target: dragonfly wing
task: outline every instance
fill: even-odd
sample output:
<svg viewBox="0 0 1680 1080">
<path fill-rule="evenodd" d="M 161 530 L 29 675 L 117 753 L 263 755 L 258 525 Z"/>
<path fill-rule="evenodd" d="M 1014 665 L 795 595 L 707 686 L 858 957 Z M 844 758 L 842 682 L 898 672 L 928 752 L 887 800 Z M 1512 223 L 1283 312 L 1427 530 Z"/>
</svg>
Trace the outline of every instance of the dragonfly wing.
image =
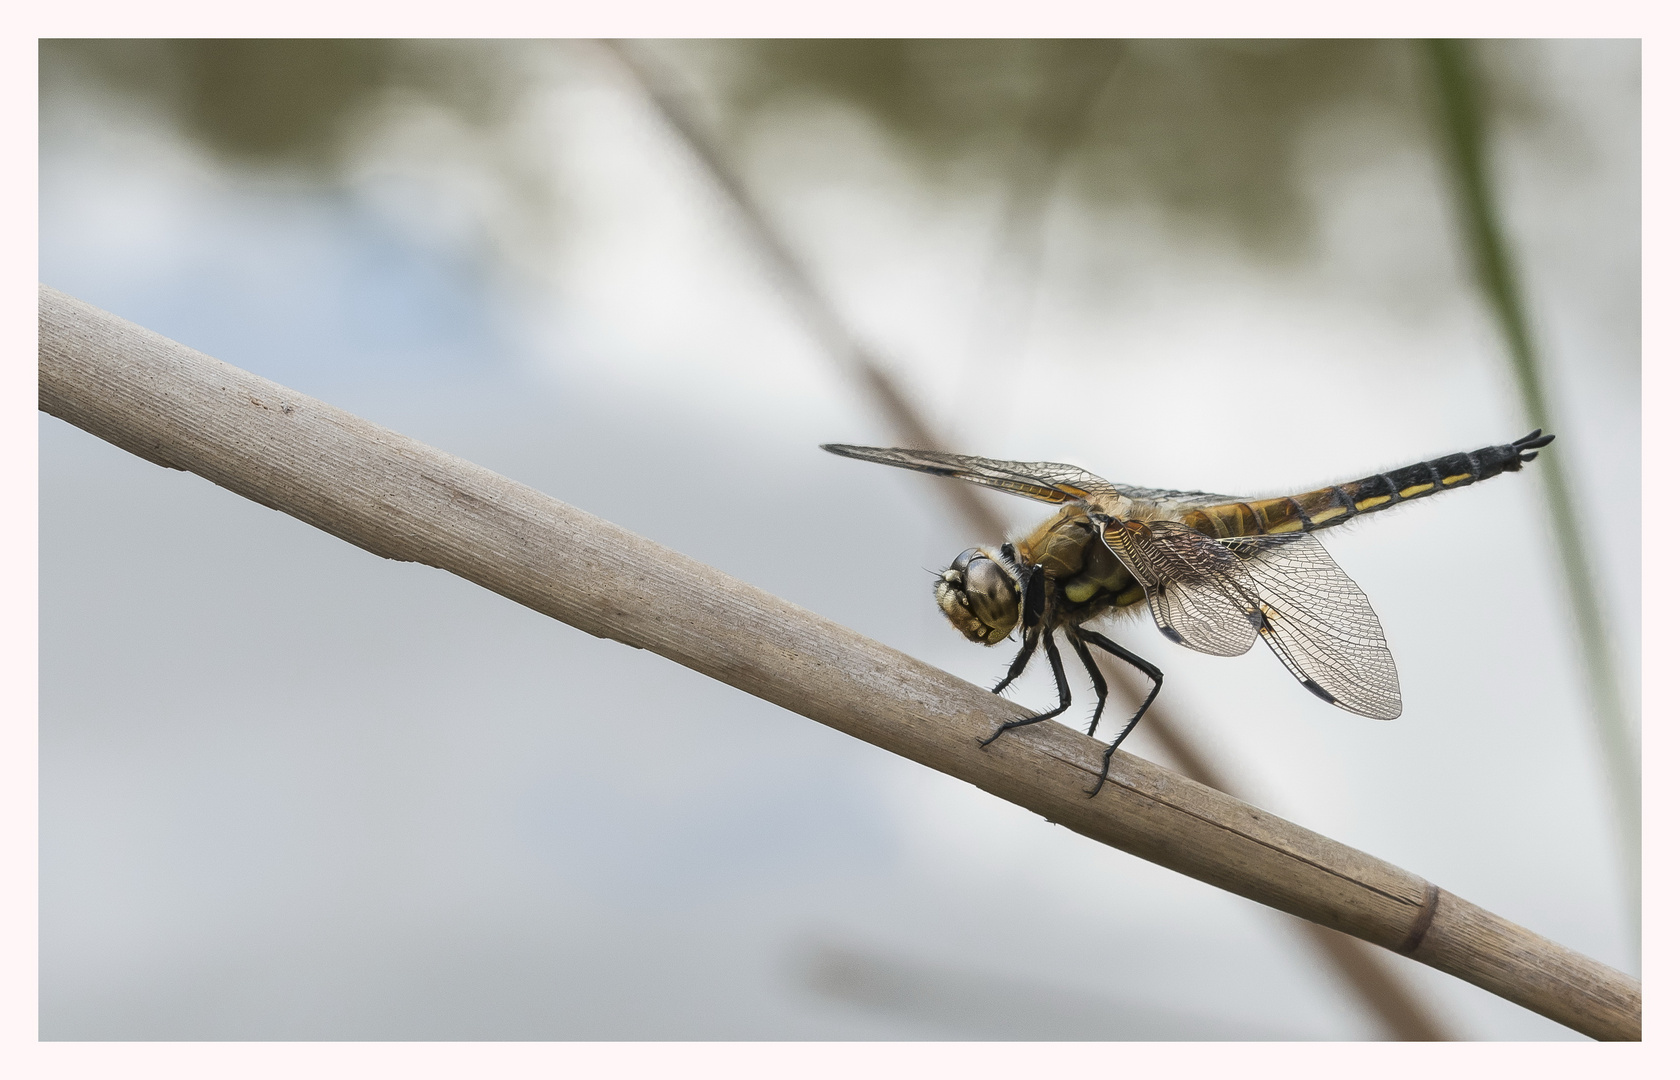
<svg viewBox="0 0 1680 1080">
<path fill-rule="evenodd" d="M 1143 487 L 1113 483 L 1112 488 L 1123 497 L 1156 505 L 1175 504 L 1185 507 L 1199 507 L 1221 505 L 1242 501 L 1240 497 L 1197 491 L 1184 491 Z"/>
<path fill-rule="evenodd" d="M 1241 655 L 1259 635 L 1297 680 L 1317 696 L 1353 713 L 1379 719 L 1394 719 L 1401 711 L 1398 677 L 1379 622 L 1365 595 L 1314 537 L 1302 533 L 1214 539 L 1172 520 L 1124 521 L 1103 518 L 1103 539 L 1145 588 L 1156 623 L 1166 636 L 1195 650 L 1218 655 Z"/>
<path fill-rule="evenodd" d="M 1289 671 L 1313 693 L 1350 712 L 1377 719 L 1394 719 L 1402 713 L 1397 672 L 1377 616 L 1362 590 L 1348 577 L 1314 536 L 1295 533 L 1271 536 L 1235 537 L 1219 541 L 1237 557 L 1246 571 L 1246 585 L 1265 617 L 1259 633 Z"/>
<path fill-rule="evenodd" d="M 1260 621 L 1257 607 L 1244 583 L 1246 572 L 1238 555 L 1217 541 L 1178 522 L 1166 520 L 1117 520 L 1106 517 L 1098 518 L 1106 544 L 1144 588 L 1158 629 L 1169 639 L 1197 651 L 1222 656 L 1242 655 L 1253 646 Z"/>
<path fill-rule="evenodd" d="M 838 455 L 962 480 L 1049 503 L 1088 502 L 1098 505 L 1110 504 L 1116 497 L 1115 488 L 1106 481 L 1084 470 L 1061 463 L 1008 461 L 933 451 L 824 444 L 821 448 Z"/>
</svg>

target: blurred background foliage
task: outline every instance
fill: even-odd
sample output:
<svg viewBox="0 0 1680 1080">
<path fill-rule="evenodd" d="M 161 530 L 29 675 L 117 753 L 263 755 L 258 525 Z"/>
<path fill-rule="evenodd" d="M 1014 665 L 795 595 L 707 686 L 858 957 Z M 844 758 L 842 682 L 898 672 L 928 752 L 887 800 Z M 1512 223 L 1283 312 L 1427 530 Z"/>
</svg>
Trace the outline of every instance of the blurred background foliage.
<svg viewBox="0 0 1680 1080">
<path fill-rule="evenodd" d="M 1384 152 L 1430 139 L 1416 49 L 1405 41 L 799 40 L 654 43 L 686 73 L 711 110 L 721 139 L 741 149 L 768 116 L 815 102 L 857 109 L 887 133 L 932 179 L 955 186 L 1003 179 L 1026 191 L 1018 200 L 1032 205 L 1053 182 L 1088 210 L 1142 203 L 1193 227 L 1230 238 L 1261 258 L 1297 257 L 1311 245 L 1312 207 L 1300 158 L 1303 141 L 1327 121 L 1356 116 L 1369 151 Z M 230 164 L 282 170 L 330 183 L 352 158 L 370 119 L 394 99 L 446 109 L 466 124 L 490 131 L 508 121 L 536 59 L 558 55 L 552 43 L 312 40 L 46 41 L 41 44 L 43 110 L 51 111 L 55 95 L 94 83 L 166 114 L 186 133 Z M 1519 65 L 1502 64 L 1498 47 L 1484 50 L 1488 101 L 1502 123 L 1543 118 Z"/>
<path fill-rule="evenodd" d="M 1310 223 L 1296 153 L 1304 133 L 1331 112 L 1357 110 L 1401 140 L 1418 136 L 1411 56 L 1403 42 L 1341 42 L 1095 41 L 1011 41 L 761 42 L 745 45 L 730 98 L 739 124 L 794 97 L 828 97 L 860 109 L 893 134 L 929 168 L 954 179 L 997 161 L 1025 176 L 1045 166 L 1065 168 L 1069 193 L 1090 207 L 1139 201 L 1231 234 L 1252 247 L 1272 252 L 1297 251 Z"/>
<path fill-rule="evenodd" d="M 51 109 L 55 95 L 92 81 L 168 114 L 183 130 L 231 164 L 266 169 L 285 167 L 315 179 L 332 180 L 343 164 L 360 120 L 388 95 L 413 95 L 448 107 L 468 121 L 487 126 L 506 115 L 514 91 L 472 44 L 322 39 L 270 40 L 100 40 L 43 40 L 41 49 L 43 107 Z"/>
</svg>

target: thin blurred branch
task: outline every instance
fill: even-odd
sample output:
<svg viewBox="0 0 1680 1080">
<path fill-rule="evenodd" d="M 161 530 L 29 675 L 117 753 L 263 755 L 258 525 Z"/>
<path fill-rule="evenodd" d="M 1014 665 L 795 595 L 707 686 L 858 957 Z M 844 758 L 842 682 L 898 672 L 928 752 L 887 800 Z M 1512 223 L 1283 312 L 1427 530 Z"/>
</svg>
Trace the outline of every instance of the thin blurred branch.
<svg viewBox="0 0 1680 1080">
<path fill-rule="evenodd" d="M 902 445 L 937 450 L 942 444 L 910 399 L 874 353 L 862 345 L 736 171 L 727 162 L 660 67 L 641 50 L 625 42 L 605 42 L 606 49 L 622 63 L 666 121 L 683 140 L 733 206 L 742 229 L 774 272 L 777 280 L 830 355 L 864 387 Z M 1337 932 L 1310 925 L 1305 934 L 1396 1040 L 1441 1041 L 1450 1038 L 1445 1029 L 1416 996 L 1359 945 L 1332 940 Z M 1208 785 L 1229 792 L 1236 786 L 1230 778 L 1216 775 L 1205 755 L 1170 710 L 1157 702 L 1150 712 L 1149 725 L 1156 741 L 1187 774 Z M 1004 536 L 1005 521 L 967 485 L 939 483 L 936 489 L 975 536 Z M 1130 688 L 1131 674 L 1104 656 L 1098 661 L 1112 680 Z M 1090 108 L 1107 76 L 1100 76 L 1077 102 L 1079 114 Z M 1058 137 L 1064 142 L 1076 136 L 1079 118 L 1062 120 Z M 1028 184 L 1047 193 L 1054 176 L 1047 173 Z M 1030 207 L 1035 200 L 1023 197 L 1022 204 Z"/>
<path fill-rule="evenodd" d="M 1048 236 L 1048 213 L 1064 161 L 1078 146 L 1090 115 L 1115 83 L 1127 42 L 1087 42 L 1088 50 L 1068 57 L 1070 72 L 1040 99 L 1025 119 L 1014 156 L 1015 169 L 999 224 L 997 244 L 983 286 L 975 339 L 970 350 L 982 371 L 994 371 L 1018 354 L 1028 334 Z M 1290 920 L 1289 924 L 1317 949 L 1397 1041 L 1447 1041 L 1446 1027 L 1368 945 L 1346 935 L 1309 922 Z M 1166 705 L 1156 704 L 1144 734 L 1177 770 L 1201 783 L 1251 802 L 1254 797 L 1237 778 L 1217 767 Z M 1104 654 L 1095 657 L 1109 682 L 1134 707 L 1141 703 L 1145 691 L 1137 671 Z M 975 376 L 964 385 L 979 385 L 984 379 Z"/>
<path fill-rule="evenodd" d="M 1025 117 L 1013 156 L 1013 170 L 999 222 L 995 249 L 981 285 L 981 300 L 974 338 L 969 350 L 979 370 L 994 370 L 1017 355 L 1030 329 L 1047 239 L 1046 221 L 1062 168 L 1069 154 L 1078 147 L 1092 113 L 1116 81 L 1127 43 L 1119 41 L 1077 43 L 1083 47 L 1074 52 L 1063 42 L 1047 42 L 1046 47 L 1061 46 L 1066 56 L 1067 78 L 1052 84 Z"/>
<path fill-rule="evenodd" d="M 1526 308 L 1509 243 L 1498 212 L 1488 167 L 1488 120 L 1468 43 L 1454 40 L 1431 40 L 1418 43 L 1434 86 L 1441 151 L 1457 205 L 1463 245 L 1471 257 L 1483 296 L 1503 336 L 1528 423 L 1547 430 L 1556 430 Z M 1540 465 L 1550 522 L 1592 694 L 1593 717 L 1615 805 L 1635 952 L 1641 935 L 1641 785 L 1639 752 L 1616 673 L 1609 633 L 1576 512 L 1580 506 L 1566 470 L 1569 443 L 1565 437 L 1559 451 L 1543 456 Z"/>
<path fill-rule="evenodd" d="M 1336 930 L 1310 922 L 1289 919 L 1289 925 L 1326 959 L 1348 987 L 1358 995 L 1370 1013 L 1386 1025 L 1392 1039 L 1399 1041 L 1450 1041 L 1453 1037 L 1443 1020 L 1390 968 L 1392 961 L 1385 960 L 1369 945 Z M 1174 768 L 1198 782 L 1250 802 L 1245 786 L 1228 771 L 1218 768 L 1171 711 L 1158 702 L 1151 707 L 1149 733 Z M 1144 688 L 1140 674 L 1104 655 L 1097 659 L 1111 687 L 1134 706 L 1143 701 Z"/>
<path fill-rule="evenodd" d="M 1360 937 L 1457 976 L 1597 1039 L 1640 1039 L 1642 992 L 1637 981 L 1487 912 L 1412 874 L 1126 753 L 1118 753 L 1099 796 L 1085 795 L 1101 766 L 1101 743 L 1061 725 L 1039 725 L 983 749 L 980 739 L 1027 710 L 725 574 L 474 464 L 229 365 L 44 286 L 39 289 L 39 405 L 42 410 L 129 451 L 192 473 L 386 558 L 435 566 L 594 635 L 645 649 L 772 703 L 979 787 L 1084 835 L 1253 900 Z"/>
<path fill-rule="evenodd" d="M 801 318 L 845 374 L 855 380 L 897 433 L 911 445 L 933 447 L 939 442 L 905 396 L 880 358 L 854 335 L 818 287 L 806 266 L 794 253 L 738 175 L 729 166 L 686 109 L 665 107 L 674 97 L 644 59 L 623 44 L 609 41 L 601 44 L 641 85 L 738 211 L 737 220 L 760 255 L 772 266 L 775 280 Z M 995 523 L 1001 532 L 1003 522 L 972 490 L 957 495 L 965 515 Z"/>
</svg>

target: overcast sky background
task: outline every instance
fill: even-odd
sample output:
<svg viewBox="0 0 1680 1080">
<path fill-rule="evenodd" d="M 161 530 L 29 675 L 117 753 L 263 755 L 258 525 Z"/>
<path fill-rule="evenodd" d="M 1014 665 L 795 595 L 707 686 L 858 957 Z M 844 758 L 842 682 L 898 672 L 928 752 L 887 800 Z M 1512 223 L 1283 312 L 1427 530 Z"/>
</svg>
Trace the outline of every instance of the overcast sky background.
<svg viewBox="0 0 1680 1080">
<path fill-rule="evenodd" d="M 45 415 L 41 419 L 41 1037 L 49 1039 L 1360 1039 L 1378 1030 L 1276 913 L 1071 834 L 1025 811 L 647 654 L 595 639 L 430 568 L 387 562 L 188 475 L 157 468 Z M 515 116 L 524 167 L 551 186 L 557 223 L 521 235 L 469 136 L 426 110 L 394 111 L 335 183 L 226 163 L 148 102 L 89 82 L 52 96 L 42 114 L 41 281 L 218 357 L 491 468 L 984 685 L 1009 657 L 962 641 L 931 604 L 928 571 L 978 541 L 947 519 L 931 480 L 821 454 L 818 442 L 881 443 L 891 435 L 803 332 L 695 165 L 617 72 L 585 49 L 530 55 Z M 996 284 L 1000 189 L 930 180 L 869 116 L 834 101 L 792 101 L 735 143 L 748 175 L 855 326 L 889 358 L 954 447 L 990 456 L 1070 461 L 1127 483 L 1256 494 L 1289 492 L 1512 438 L 1527 430 L 1494 330 L 1470 282 L 1436 159 L 1413 143 L 1369 132 L 1359 109 L 1325 113 L 1299 148 L 1315 226 L 1305 257 L 1278 261 L 1144 206 L 1092 212 L 1069 196 L 1052 199 L 1039 272 Z M 1633 972 L 1607 792 L 1536 474 L 1530 470 L 1330 533 L 1325 544 L 1379 612 L 1401 675 L 1405 716 L 1383 725 L 1317 703 L 1263 650 L 1226 660 L 1175 649 L 1142 620 L 1112 632 L 1165 670 L 1167 701 L 1269 810 L 1404 867 L 1506 918 Z M 1558 443 L 1575 478 L 1630 701 L 1639 679 L 1639 46 L 1631 42 L 1508 45 L 1500 55 L 1536 88 L 1539 120 L 1499 129 L 1495 176 L 1553 384 Z M 1456 1035 L 1486 1040 L 1578 1036 L 1435 970 L 1393 961 Z M 1025 313 L 996 331 L 996 297 L 1031 289 Z M 1035 666 L 1013 697 L 1050 703 L 1050 678 Z M 668 55 L 702 74 L 715 55 L 677 48 Z M 999 497 L 1021 528 L 1037 508 Z M 1127 748 L 1151 757 L 1147 719 Z"/>
</svg>

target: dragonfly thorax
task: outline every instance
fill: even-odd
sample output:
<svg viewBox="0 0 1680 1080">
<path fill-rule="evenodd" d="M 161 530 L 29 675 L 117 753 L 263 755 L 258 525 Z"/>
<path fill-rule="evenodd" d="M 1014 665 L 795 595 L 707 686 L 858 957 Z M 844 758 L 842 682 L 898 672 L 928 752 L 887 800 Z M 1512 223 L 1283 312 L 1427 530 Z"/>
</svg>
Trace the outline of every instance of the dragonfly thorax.
<svg viewBox="0 0 1680 1080">
<path fill-rule="evenodd" d="M 1059 635 L 1072 645 L 1097 691 L 1097 710 L 1086 733 L 1095 734 L 1107 688 L 1090 651 L 1094 646 L 1123 660 L 1149 677 L 1153 689 L 1104 754 L 1096 794 L 1120 743 L 1148 708 L 1162 685 L 1161 670 L 1086 626 L 1088 622 L 1148 603 L 1157 628 L 1174 643 L 1211 655 L 1237 656 L 1262 639 L 1303 687 L 1324 701 L 1359 715 L 1390 720 L 1402 713 L 1397 674 L 1378 619 L 1363 591 L 1341 570 L 1313 534 L 1372 512 L 1519 470 L 1554 439 L 1538 429 L 1510 443 L 1449 455 L 1298 494 L 1247 500 L 1201 492 L 1116 485 L 1072 465 L 984 458 L 929 450 L 825 444 L 834 454 L 966 481 L 1061 507 L 1029 534 L 992 552 L 974 547 L 960 554 L 935 582 L 935 599 L 950 622 L 970 640 L 993 646 L 1021 627 L 1022 645 L 994 693 L 1011 685 L 1038 651 L 1045 652 L 1058 684 L 1058 707 L 1004 723 L 980 746 L 987 746 L 1005 732 L 1064 714 L 1073 701 L 1055 639 Z"/>
<path fill-rule="evenodd" d="M 995 644 L 1007 638 L 1020 620 L 1020 587 L 1015 573 L 995 553 L 979 548 L 970 548 L 959 554 L 937 580 L 934 589 L 936 602 L 949 621 L 969 640 L 988 645 Z"/>
</svg>

